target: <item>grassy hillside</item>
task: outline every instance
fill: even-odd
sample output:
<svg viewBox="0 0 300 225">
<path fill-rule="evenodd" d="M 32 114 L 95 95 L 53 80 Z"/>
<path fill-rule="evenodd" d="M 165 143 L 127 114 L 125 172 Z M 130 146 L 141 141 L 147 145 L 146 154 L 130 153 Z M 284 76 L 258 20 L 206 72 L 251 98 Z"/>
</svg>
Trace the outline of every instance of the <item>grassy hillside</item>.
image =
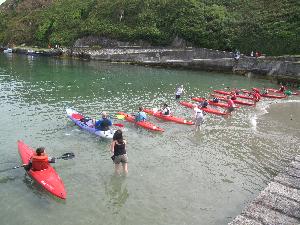
<svg viewBox="0 0 300 225">
<path fill-rule="evenodd" d="M 265 0 L 83 0 L 8 0 L 5 4 L 1 6 L 0 19 L 0 43 L 22 44 L 45 46 L 49 44 L 58 44 L 68 46 L 72 45 L 77 38 L 89 35 L 98 35 L 125 40 L 135 40 L 140 39 L 145 40 L 153 44 L 162 46 L 170 44 L 175 37 L 183 38 L 194 46 L 225 50 L 239 49 L 247 54 L 253 50 L 258 50 L 269 55 L 292 54 L 299 54 L 300 32 L 300 11 L 299 0 L 275 0 L 271 1 Z"/>
</svg>

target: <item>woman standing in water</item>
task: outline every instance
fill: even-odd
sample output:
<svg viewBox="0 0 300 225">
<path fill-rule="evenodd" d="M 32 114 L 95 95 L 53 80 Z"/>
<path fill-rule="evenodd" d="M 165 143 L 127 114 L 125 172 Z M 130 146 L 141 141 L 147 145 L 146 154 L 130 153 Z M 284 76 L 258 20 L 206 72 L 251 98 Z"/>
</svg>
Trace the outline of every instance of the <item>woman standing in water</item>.
<svg viewBox="0 0 300 225">
<path fill-rule="evenodd" d="M 123 135 L 121 130 L 117 130 L 114 135 L 113 138 L 113 140 L 111 146 L 111 151 L 113 155 L 112 157 L 111 157 L 115 165 L 115 173 L 118 175 L 120 175 L 120 163 L 122 163 L 123 170 L 126 176 L 128 173 L 128 159 L 126 151 L 126 142 L 123 138 Z"/>
</svg>

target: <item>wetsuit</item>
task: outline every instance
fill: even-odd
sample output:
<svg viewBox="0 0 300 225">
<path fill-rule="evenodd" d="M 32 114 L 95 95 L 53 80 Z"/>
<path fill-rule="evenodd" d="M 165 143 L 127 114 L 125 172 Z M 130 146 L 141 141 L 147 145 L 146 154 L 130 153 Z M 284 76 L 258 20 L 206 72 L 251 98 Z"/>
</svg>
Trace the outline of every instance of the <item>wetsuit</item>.
<svg viewBox="0 0 300 225">
<path fill-rule="evenodd" d="M 110 129 L 109 127 L 112 126 L 112 123 L 110 119 L 106 118 L 101 118 L 103 119 L 98 120 L 95 125 L 96 130 L 105 131 L 106 131 Z"/>
</svg>

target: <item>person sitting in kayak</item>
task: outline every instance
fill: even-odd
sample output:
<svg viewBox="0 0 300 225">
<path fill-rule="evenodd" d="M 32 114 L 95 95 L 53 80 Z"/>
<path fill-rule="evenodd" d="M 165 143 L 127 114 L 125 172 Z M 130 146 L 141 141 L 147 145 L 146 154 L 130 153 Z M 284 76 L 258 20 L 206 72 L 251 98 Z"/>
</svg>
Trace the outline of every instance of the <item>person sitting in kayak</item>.
<svg viewBox="0 0 300 225">
<path fill-rule="evenodd" d="M 215 103 L 218 103 L 219 101 L 220 100 L 216 97 L 215 97 L 211 100 Z"/>
<path fill-rule="evenodd" d="M 108 117 L 107 119 L 107 114 L 106 112 L 102 112 L 102 119 L 98 120 L 95 124 L 95 126 L 96 130 L 105 131 L 110 130 L 111 125 L 112 127 L 112 122 Z"/>
<path fill-rule="evenodd" d="M 236 94 L 234 91 L 232 94 L 231 92 L 231 100 L 236 100 L 237 99 Z"/>
<path fill-rule="evenodd" d="M 261 94 L 265 95 L 263 94 L 268 94 L 268 90 L 264 87 L 261 91 Z"/>
<path fill-rule="evenodd" d="M 280 88 L 279 87 L 279 92 L 284 92 L 286 89 L 282 84 Z"/>
<path fill-rule="evenodd" d="M 48 168 L 50 162 L 51 163 L 55 163 L 55 157 L 48 157 L 48 156 L 45 151 L 45 149 L 44 147 L 40 147 L 36 149 L 36 151 L 31 158 L 29 162 L 29 164 L 23 164 L 23 166 L 27 171 L 31 169 L 35 171 L 38 171 L 43 170 Z"/>
<path fill-rule="evenodd" d="M 139 111 L 135 116 L 135 121 L 138 122 L 142 121 L 146 121 L 147 117 L 145 112 L 143 112 L 143 107 L 139 107 Z"/>
<path fill-rule="evenodd" d="M 167 104 L 165 103 L 163 106 L 162 110 L 161 111 L 162 115 L 169 116 L 171 115 L 171 111 Z"/>
<path fill-rule="evenodd" d="M 207 107 L 209 104 L 207 100 L 208 99 L 204 99 L 204 101 L 200 102 L 199 106 L 202 108 L 207 108 Z"/>
</svg>

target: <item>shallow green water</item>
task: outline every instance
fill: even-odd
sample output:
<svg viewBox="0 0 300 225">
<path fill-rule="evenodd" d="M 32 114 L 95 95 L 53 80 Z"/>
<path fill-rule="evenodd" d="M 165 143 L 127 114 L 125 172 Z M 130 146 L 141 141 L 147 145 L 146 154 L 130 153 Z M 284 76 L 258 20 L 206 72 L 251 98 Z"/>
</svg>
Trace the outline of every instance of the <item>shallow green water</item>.
<svg viewBox="0 0 300 225">
<path fill-rule="evenodd" d="M 151 224 L 226 224 L 238 214 L 295 155 L 299 154 L 299 126 L 300 104 L 299 97 L 292 97 L 288 100 L 264 100 L 255 107 L 243 107 L 237 110 L 232 117 L 226 120 L 222 117 L 207 115 L 205 124 L 202 131 L 195 134 L 192 127 L 166 122 L 150 117 L 151 121 L 165 129 L 165 133 L 159 134 L 140 129 L 124 121 L 115 121 L 125 125 L 125 136 L 128 141 L 129 173 L 128 177 L 117 177 L 113 175 L 113 165 L 108 151 L 110 142 L 96 137 L 80 130 L 70 122 L 65 113 L 65 107 L 71 107 L 89 116 L 99 116 L 103 109 L 113 115 L 118 111 L 135 112 L 138 106 L 143 105 L 150 108 L 159 107 L 165 102 L 169 103 L 177 116 L 192 118 L 192 111 L 179 105 L 174 99 L 175 86 L 182 83 L 187 90 L 182 99 L 189 101 L 189 96 L 207 96 L 214 89 L 219 89 L 228 86 L 244 88 L 267 86 L 274 86 L 267 81 L 251 79 L 234 75 L 194 71 L 159 69 L 120 64 L 55 59 L 0 54 L 0 114 L 2 125 L 0 132 L 1 153 L 0 170 L 18 165 L 20 161 L 16 141 L 20 138 L 33 147 L 45 146 L 50 155 L 58 156 L 69 151 L 76 153 L 76 159 L 56 162 L 55 168 L 63 180 L 68 193 L 67 201 L 61 201 L 49 195 L 31 180 L 22 169 L 11 170 L 0 174 L 0 224 L 10 225 L 27 224 L 101 224 L 126 224 L 130 225 Z"/>
</svg>

